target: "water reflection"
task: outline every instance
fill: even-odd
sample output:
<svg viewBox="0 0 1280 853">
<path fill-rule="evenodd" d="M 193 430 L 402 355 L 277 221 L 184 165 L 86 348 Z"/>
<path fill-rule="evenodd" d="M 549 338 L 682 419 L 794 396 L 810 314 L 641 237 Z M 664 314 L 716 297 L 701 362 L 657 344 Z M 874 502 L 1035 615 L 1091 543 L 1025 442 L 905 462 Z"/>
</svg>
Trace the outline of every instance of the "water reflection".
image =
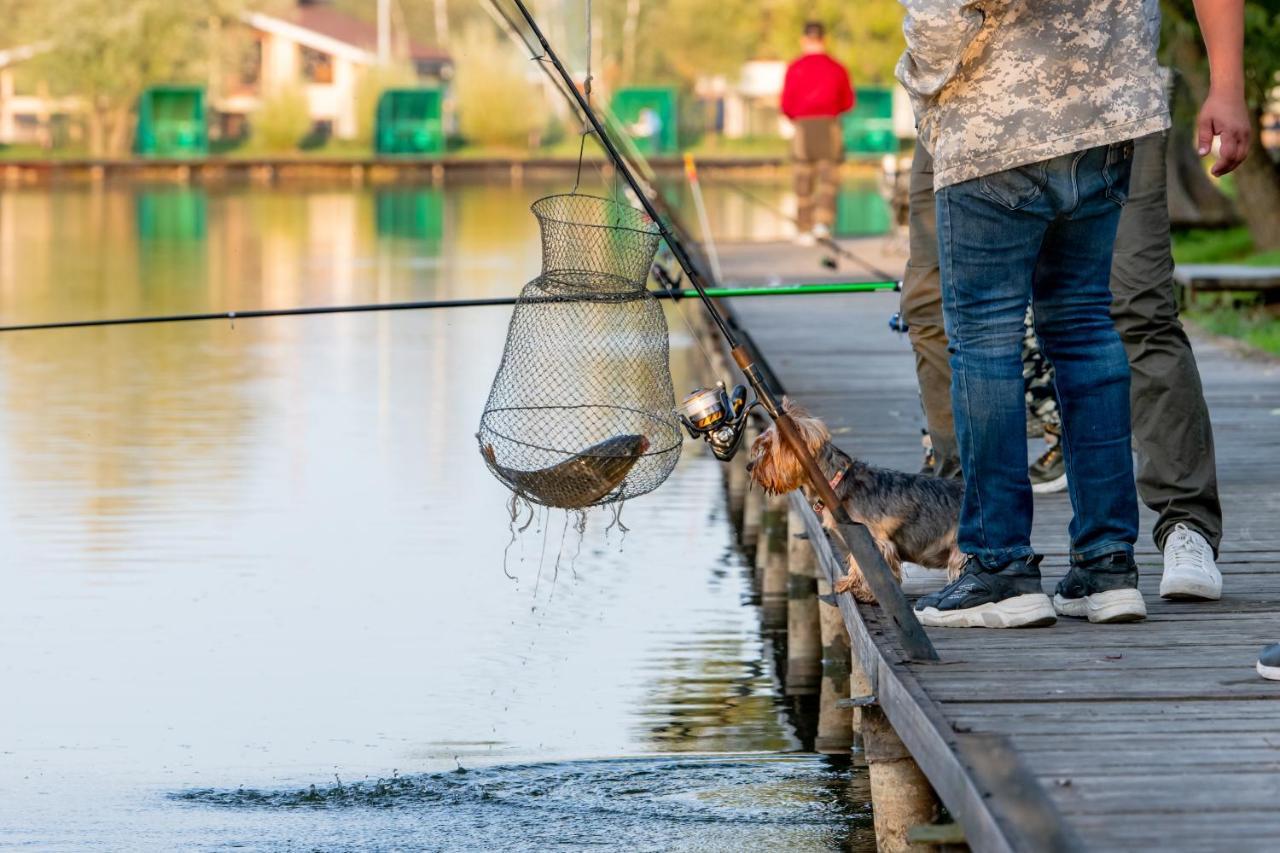
<svg viewBox="0 0 1280 853">
<path fill-rule="evenodd" d="M 799 746 L 781 706 L 726 525 L 718 463 L 690 451 L 664 488 L 625 507 L 626 539 L 597 515 L 578 549 L 559 514 L 541 517 L 511 548 L 512 583 L 500 570 L 510 537 L 503 492 L 477 458 L 472 434 L 501 351 L 508 312 L 486 309 L 22 333 L 0 336 L 0 539 L 7 553 L 0 575 L 0 667 L 11 702 L 0 703 L 0 843 L 135 849 L 138 837 L 157 849 L 240 842 L 291 822 L 182 811 L 166 794 L 192 788 L 273 790 L 354 779 L 534 761 L 576 778 L 565 760 L 658 752 L 777 751 Z M 0 314 L 6 322 L 515 293 L 537 271 L 540 247 L 527 204 L 549 187 L 472 186 L 403 190 L 96 187 L 0 190 Z M 349 835 L 335 822 L 313 843 L 346 846 L 396 837 L 400 818 L 359 822 Z M 688 336 L 671 315 L 675 386 L 691 388 Z M 742 772 L 762 791 L 791 777 L 784 762 Z M 840 843 L 829 821 L 811 839 L 814 848 Z M 407 827 L 452 827 L 436 815 Z"/>
</svg>

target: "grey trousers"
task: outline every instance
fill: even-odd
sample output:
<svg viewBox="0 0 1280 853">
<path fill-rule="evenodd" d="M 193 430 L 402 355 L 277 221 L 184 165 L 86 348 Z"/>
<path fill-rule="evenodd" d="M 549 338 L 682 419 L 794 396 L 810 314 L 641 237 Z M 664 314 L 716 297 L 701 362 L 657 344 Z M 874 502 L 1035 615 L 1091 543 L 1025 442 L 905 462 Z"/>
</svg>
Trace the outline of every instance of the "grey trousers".
<svg viewBox="0 0 1280 853">
<path fill-rule="evenodd" d="M 1120 219 L 1111 273 L 1112 314 L 1130 362 L 1132 427 L 1138 453 L 1137 484 L 1141 499 L 1159 516 L 1152 535 L 1160 548 L 1175 525 L 1182 522 L 1203 534 L 1217 553 L 1223 532 L 1212 429 L 1195 358 L 1177 313 L 1167 204 L 1166 165 L 1167 134 L 1159 133 L 1136 140 L 1129 199 Z M 904 278 L 901 309 L 915 353 L 917 373 L 928 428 L 936 454 L 935 474 L 955 477 L 960 471 L 951 407 L 949 351 L 943 324 L 933 192 L 933 160 L 920 144 L 916 146 L 910 183 L 910 257 Z"/>
</svg>

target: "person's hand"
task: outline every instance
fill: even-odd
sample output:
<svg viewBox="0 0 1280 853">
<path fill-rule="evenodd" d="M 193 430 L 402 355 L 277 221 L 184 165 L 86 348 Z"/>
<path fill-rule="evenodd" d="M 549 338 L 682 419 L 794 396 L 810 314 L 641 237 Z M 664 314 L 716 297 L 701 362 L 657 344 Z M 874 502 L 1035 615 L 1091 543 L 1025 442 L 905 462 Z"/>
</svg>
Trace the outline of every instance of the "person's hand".
<svg viewBox="0 0 1280 853">
<path fill-rule="evenodd" d="M 1206 156 L 1211 149 L 1214 137 L 1219 136 L 1221 140 L 1218 157 L 1210 172 L 1217 178 L 1232 171 L 1242 163 L 1248 152 L 1251 134 L 1251 126 L 1247 109 L 1243 97 L 1238 94 L 1225 94 L 1212 89 L 1201 108 L 1197 123 L 1199 156 Z"/>
</svg>

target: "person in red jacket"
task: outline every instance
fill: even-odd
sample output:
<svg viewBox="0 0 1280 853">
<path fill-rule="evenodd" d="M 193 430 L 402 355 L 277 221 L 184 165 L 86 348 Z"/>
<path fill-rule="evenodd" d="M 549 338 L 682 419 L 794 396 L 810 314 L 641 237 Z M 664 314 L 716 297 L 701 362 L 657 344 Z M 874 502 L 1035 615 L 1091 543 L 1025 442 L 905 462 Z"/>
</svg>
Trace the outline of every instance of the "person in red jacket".
<svg viewBox="0 0 1280 853">
<path fill-rule="evenodd" d="M 836 198 L 839 182 L 839 165 L 843 158 L 843 139 L 838 116 L 854 106 L 854 95 L 846 68 L 826 53 L 825 28 L 820 22 L 811 21 L 805 24 L 802 41 L 802 55 L 787 67 L 781 99 L 781 112 L 794 123 L 795 132 L 792 144 L 794 183 L 798 206 L 797 217 L 801 244 L 811 245 L 815 239 L 829 238 L 835 218 Z"/>
</svg>

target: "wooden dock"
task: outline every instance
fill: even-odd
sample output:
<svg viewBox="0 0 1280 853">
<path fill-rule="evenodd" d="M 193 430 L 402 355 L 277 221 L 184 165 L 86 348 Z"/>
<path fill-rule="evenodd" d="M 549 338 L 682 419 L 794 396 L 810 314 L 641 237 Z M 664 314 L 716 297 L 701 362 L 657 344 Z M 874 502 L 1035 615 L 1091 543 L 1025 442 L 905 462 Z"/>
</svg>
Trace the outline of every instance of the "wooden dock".
<svg viewBox="0 0 1280 853">
<path fill-rule="evenodd" d="M 857 606 L 847 594 L 839 600 L 856 658 L 870 680 L 870 691 L 975 851 L 1105 850 L 1270 851 L 1280 849 L 1280 683 L 1259 679 L 1253 668 L 1259 649 L 1280 636 L 1280 364 L 1197 339 L 1196 349 L 1215 428 L 1227 531 L 1219 564 L 1225 578 L 1223 599 L 1213 603 L 1166 603 L 1156 594 L 1162 562 L 1149 535 L 1154 515 L 1144 508 L 1138 554 L 1150 617 L 1143 623 L 1105 626 L 1064 619 L 1050 629 L 1016 631 L 929 629 L 942 661 L 930 664 L 909 663 L 875 606 Z M 871 463 L 906 470 L 919 470 L 921 418 L 909 341 L 888 328 L 896 293 L 742 300 L 727 307 L 782 389 L 829 423 L 838 445 Z M 1060 494 L 1037 496 L 1034 545 L 1045 556 L 1045 586 L 1049 591 L 1067 569 L 1069 500 Z M 762 247 L 720 247 L 727 282 L 762 279 Z M 820 250 L 787 249 L 776 255 L 772 273 L 798 281 L 819 270 Z M 841 571 L 805 502 L 793 496 L 792 506 L 806 521 L 819 562 L 829 573 Z M 896 262 L 875 240 L 855 245 L 881 266 Z"/>
</svg>

